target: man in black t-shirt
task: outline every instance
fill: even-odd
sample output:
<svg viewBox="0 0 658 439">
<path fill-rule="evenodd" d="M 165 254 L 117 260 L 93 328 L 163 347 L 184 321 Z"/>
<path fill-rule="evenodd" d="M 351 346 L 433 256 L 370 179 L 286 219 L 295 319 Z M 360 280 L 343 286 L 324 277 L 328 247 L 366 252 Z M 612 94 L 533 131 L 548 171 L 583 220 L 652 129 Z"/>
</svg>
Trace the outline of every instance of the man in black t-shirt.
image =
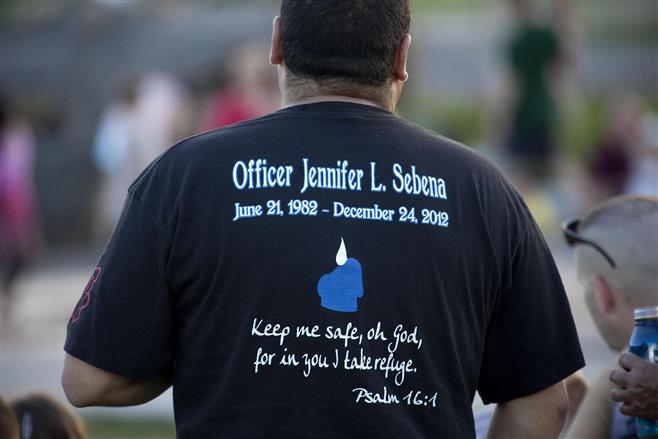
<svg viewBox="0 0 658 439">
<path fill-rule="evenodd" d="M 176 145 L 146 169 L 129 190 L 122 218 L 69 321 L 63 386 L 74 405 L 131 405 L 151 400 L 172 384 L 177 433 L 180 438 L 230 437 L 307 438 L 382 438 L 473 437 L 472 401 L 477 390 L 485 402 L 498 403 L 492 436 L 555 437 L 561 428 L 567 400 L 562 379 L 584 365 L 566 296 L 547 246 L 521 198 L 495 166 L 477 153 L 393 115 L 405 79 L 410 17 L 407 0 L 348 0 L 319 2 L 284 0 L 273 29 L 271 62 L 278 66 L 284 109 L 267 116 L 190 138 Z"/>
</svg>

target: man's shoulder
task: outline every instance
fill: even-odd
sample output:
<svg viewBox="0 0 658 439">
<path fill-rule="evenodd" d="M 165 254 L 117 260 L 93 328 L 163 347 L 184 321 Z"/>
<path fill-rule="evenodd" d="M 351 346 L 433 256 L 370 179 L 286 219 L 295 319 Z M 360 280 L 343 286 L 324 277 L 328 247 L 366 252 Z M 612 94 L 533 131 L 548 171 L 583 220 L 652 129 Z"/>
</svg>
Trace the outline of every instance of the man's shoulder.
<svg viewBox="0 0 658 439">
<path fill-rule="evenodd" d="M 166 168 L 170 167 L 183 168 L 203 164 L 212 164 L 208 161 L 214 161 L 213 165 L 218 165 L 215 159 L 223 153 L 249 143 L 265 133 L 262 129 L 266 123 L 272 119 L 276 113 L 272 113 L 265 116 L 237 123 L 190 136 L 177 142 L 152 162 L 145 172 L 157 168 Z"/>
<path fill-rule="evenodd" d="M 152 174 L 157 170 L 168 170 L 167 174 L 191 175 L 205 169 L 212 168 L 218 171 L 232 158 L 240 156 L 254 148 L 258 149 L 266 144 L 270 148 L 275 147 L 278 142 L 286 141 L 300 132 L 307 130 L 306 120 L 302 118 L 296 123 L 295 114 L 276 112 L 264 116 L 195 135 L 185 139 L 172 146 L 146 169 L 142 175 Z M 379 125 L 372 129 L 372 138 L 373 142 L 406 153 L 401 155 L 410 156 L 438 163 L 449 163 L 467 173 L 474 173 L 484 176 L 500 177 L 502 173 L 492 160 L 480 152 L 457 141 L 402 118 L 391 115 L 391 118 L 383 118 Z M 319 142 L 326 144 L 327 139 L 332 139 L 328 132 L 318 136 Z M 359 131 L 360 142 L 368 138 L 366 133 Z M 329 118 L 326 124 L 331 125 Z"/>
<path fill-rule="evenodd" d="M 129 192 L 141 193 L 149 186 L 161 187 L 167 185 L 173 188 L 180 187 L 185 182 L 192 182 L 199 179 L 212 178 L 224 171 L 231 157 L 239 156 L 245 149 L 257 145 L 267 145 L 273 132 L 282 130 L 281 124 L 271 122 L 278 118 L 277 113 L 270 114 L 190 136 L 181 140 L 170 147 L 146 167 L 131 185 Z"/>
<path fill-rule="evenodd" d="M 272 140 L 271 135 L 276 133 L 293 135 L 296 127 L 294 122 L 296 114 L 292 114 L 279 111 L 257 118 L 198 134 L 183 140 L 174 145 L 161 158 L 165 160 L 173 160 L 177 162 L 197 156 L 203 156 L 212 151 L 216 153 L 237 148 L 250 143 L 259 138 L 265 138 Z M 382 118 L 381 122 L 389 129 L 400 135 L 395 137 L 409 141 L 400 141 L 401 147 L 419 147 L 425 151 L 444 154 L 447 159 L 461 159 L 487 167 L 494 166 L 491 160 L 478 151 L 450 138 L 403 118 L 392 116 L 388 118 Z M 307 121 L 301 118 L 297 127 L 303 131 L 303 126 Z M 373 138 L 381 133 L 373 131 Z M 394 141 L 389 136 L 388 141 Z M 329 126 L 330 120 L 326 119 Z"/>
<path fill-rule="evenodd" d="M 226 126 L 197 134 L 182 140 L 172 146 L 163 156 L 163 158 L 170 159 L 169 155 L 171 158 L 178 159 L 199 154 L 208 153 L 207 149 L 219 147 L 237 146 L 243 141 L 247 141 L 256 135 L 278 117 L 277 113 L 271 113 L 264 116 L 239 122 Z"/>
<path fill-rule="evenodd" d="M 497 177 L 504 177 L 504 173 L 492 159 L 480 151 L 474 148 L 415 123 L 404 119 L 400 119 L 401 124 L 405 126 L 409 133 L 414 133 L 411 137 L 424 151 L 433 152 L 442 160 L 451 161 L 461 167 L 466 171 L 479 173 L 483 175 L 489 175 Z"/>
</svg>

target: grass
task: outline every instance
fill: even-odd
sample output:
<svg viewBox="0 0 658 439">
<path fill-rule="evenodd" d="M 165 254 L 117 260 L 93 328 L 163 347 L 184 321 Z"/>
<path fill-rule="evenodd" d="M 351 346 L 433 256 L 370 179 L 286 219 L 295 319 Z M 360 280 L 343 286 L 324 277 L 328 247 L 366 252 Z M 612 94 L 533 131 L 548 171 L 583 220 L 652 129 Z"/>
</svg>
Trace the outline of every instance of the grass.
<svg viewBox="0 0 658 439">
<path fill-rule="evenodd" d="M 175 429 L 173 419 L 142 419 L 103 417 L 93 417 L 85 420 L 89 434 L 91 439 L 168 439 L 175 438 Z"/>
</svg>

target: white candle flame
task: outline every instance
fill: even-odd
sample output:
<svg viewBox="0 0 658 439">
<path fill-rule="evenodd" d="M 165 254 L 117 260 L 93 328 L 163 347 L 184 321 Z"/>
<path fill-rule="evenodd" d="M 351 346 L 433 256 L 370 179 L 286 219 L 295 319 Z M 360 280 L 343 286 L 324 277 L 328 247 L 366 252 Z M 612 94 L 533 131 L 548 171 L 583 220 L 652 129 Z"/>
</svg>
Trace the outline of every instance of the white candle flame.
<svg viewBox="0 0 658 439">
<path fill-rule="evenodd" d="M 346 248 L 342 236 L 341 238 L 341 242 L 340 246 L 336 255 L 336 263 L 340 266 L 344 265 L 347 261 L 348 257 L 347 256 Z"/>
</svg>

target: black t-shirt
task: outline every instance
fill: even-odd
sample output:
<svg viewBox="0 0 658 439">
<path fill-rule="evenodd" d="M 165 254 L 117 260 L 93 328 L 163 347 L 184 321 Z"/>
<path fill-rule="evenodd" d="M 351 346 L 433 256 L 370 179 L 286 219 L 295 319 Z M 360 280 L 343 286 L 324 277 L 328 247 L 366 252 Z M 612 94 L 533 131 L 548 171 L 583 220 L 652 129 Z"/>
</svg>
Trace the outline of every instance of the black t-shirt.
<svg viewBox="0 0 658 439">
<path fill-rule="evenodd" d="M 521 198 L 497 169 L 481 155 L 375 107 L 349 103 L 327 102 L 289 107 L 265 117 L 187 139 L 156 160 L 130 188 L 122 218 L 69 323 L 65 351 L 89 364 L 133 379 L 149 379 L 173 367 L 174 405 L 178 437 L 279 438 L 389 438 L 468 437 L 474 435 L 471 405 L 476 390 L 486 402 L 501 402 L 530 394 L 555 383 L 584 365 L 567 298 L 549 250 Z"/>
</svg>

